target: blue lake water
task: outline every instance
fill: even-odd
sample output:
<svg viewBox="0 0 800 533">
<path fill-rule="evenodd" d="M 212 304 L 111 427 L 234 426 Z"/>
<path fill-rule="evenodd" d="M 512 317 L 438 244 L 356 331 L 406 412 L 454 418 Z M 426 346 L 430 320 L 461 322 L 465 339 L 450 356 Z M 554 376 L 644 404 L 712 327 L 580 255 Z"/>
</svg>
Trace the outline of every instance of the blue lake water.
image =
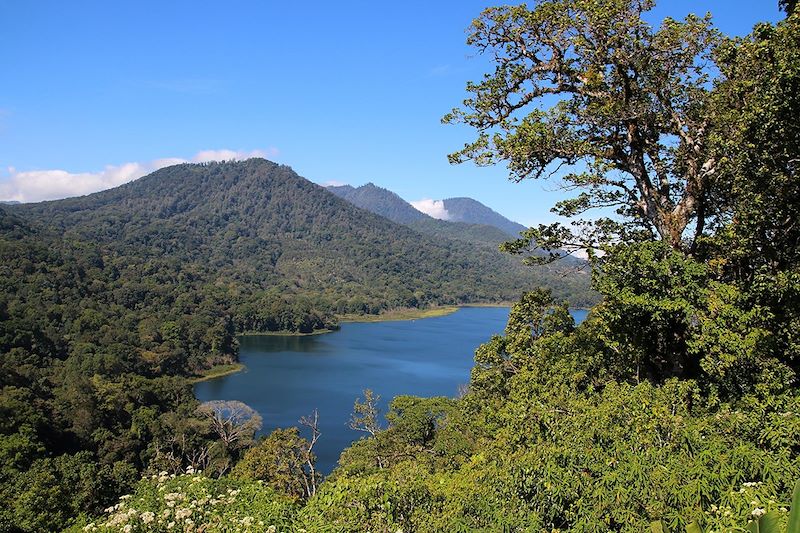
<svg viewBox="0 0 800 533">
<path fill-rule="evenodd" d="M 355 399 L 361 396 L 363 389 L 370 388 L 382 397 L 382 414 L 391 398 L 400 395 L 435 396 L 456 396 L 460 385 L 468 383 L 476 348 L 495 334 L 502 333 L 508 317 L 509 308 L 463 308 L 447 316 L 407 321 L 342 324 L 340 331 L 314 336 L 240 336 L 240 360 L 247 367 L 245 371 L 196 384 L 195 393 L 199 400 L 239 400 L 256 409 L 264 419 L 263 434 L 280 427 L 296 426 L 300 417 L 318 410 L 321 435 L 315 448 L 319 469 L 326 474 L 333 469 L 342 450 L 364 434 L 349 429 L 348 424 Z M 573 315 L 579 323 L 587 311 L 575 310 Z"/>
</svg>

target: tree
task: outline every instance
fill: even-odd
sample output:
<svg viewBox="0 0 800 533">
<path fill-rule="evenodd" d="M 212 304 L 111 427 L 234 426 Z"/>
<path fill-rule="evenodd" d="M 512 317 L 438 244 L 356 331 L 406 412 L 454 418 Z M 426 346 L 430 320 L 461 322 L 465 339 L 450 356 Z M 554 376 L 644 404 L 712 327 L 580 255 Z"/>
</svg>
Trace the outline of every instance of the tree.
<svg viewBox="0 0 800 533">
<path fill-rule="evenodd" d="M 297 427 L 285 429 L 277 429 L 268 436 L 263 438 L 253 447 L 246 452 L 243 458 L 234 468 L 232 472 L 234 477 L 262 481 L 268 486 L 295 499 L 300 499 L 307 496 L 307 489 L 310 485 L 306 468 L 308 459 L 309 442 L 300 436 Z"/>
<path fill-rule="evenodd" d="M 304 454 L 305 462 L 308 469 L 304 481 L 305 481 L 306 495 L 309 498 L 315 494 L 321 478 L 320 474 L 316 471 L 315 464 L 316 457 L 313 452 L 313 448 L 321 435 L 319 428 L 319 416 L 316 408 L 310 416 L 304 416 L 300 418 L 299 423 L 303 426 L 307 427 L 311 432 L 311 439 L 307 441 L 307 445 Z"/>
<path fill-rule="evenodd" d="M 348 425 L 351 429 L 364 432 L 374 437 L 381 429 L 380 423 L 378 419 L 379 411 L 378 404 L 380 401 L 380 395 L 376 395 L 370 388 L 363 391 L 364 397 L 363 403 L 359 398 L 354 403 L 353 411 Z"/>
<path fill-rule="evenodd" d="M 692 250 L 697 237 L 703 234 L 709 214 L 707 204 L 718 162 L 708 150 L 708 100 L 712 48 L 718 38 L 708 19 L 691 15 L 681 22 L 667 18 L 655 31 L 641 17 L 654 6 L 654 0 L 541 0 L 531 10 L 524 5 L 487 8 L 473 24 L 467 41 L 481 52 L 494 54 L 494 72 L 466 88 L 473 95 L 442 119 L 446 123 L 463 123 L 476 128 L 479 137 L 449 157 L 453 164 L 471 160 L 482 166 L 505 161 L 514 180 L 549 177 L 566 167 L 563 183 L 567 190 L 582 191 L 574 198 L 560 202 L 553 211 L 565 216 L 575 216 L 593 208 L 613 208 L 626 220 L 622 224 L 606 218 L 594 223 L 576 224 L 574 231 L 555 224 L 529 230 L 517 244 L 517 252 L 533 242 L 544 249 L 594 247 L 612 239 L 630 239 L 640 235 L 663 240 L 673 248 Z"/>
<path fill-rule="evenodd" d="M 546 262 L 583 247 L 593 253 L 593 285 L 604 298 L 594 315 L 602 324 L 608 370 L 621 379 L 658 381 L 674 377 L 706 379 L 728 394 L 791 383 L 800 368 L 800 343 L 795 332 L 800 325 L 800 224 L 800 187 L 797 178 L 800 140 L 800 33 L 796 13 L 776 25 L 759 24 L 748 38 L 723 39 L 712 27 L 710 18 L 665 19 L 658 29 L 651 28 L 641 17 L 655 5 L 653 0 L 539 0 L 532 9 L 522 6 L 489 8 L 473 23 L 468 42 L 494 57 L 494 72 L 467 86 L 472 96 L 443 120 L 474 126 L 478 138 L 450 157 L 453 162 L 472 160 L 479 164 L 507 163 L 513 180 L 547 178 L 564 171 L 564 188 L 579 191 L 576 197 L 559 202 L 553 210 L 563 216 L 577 216 L 593 208 L 616 209 L 612 217 L 532 228 L 502 248 L 518 254 L 536 247 L 551 251 L 547 257 L 528 256 L 528 262 Z M 484 350 L 488 360 L 503 359 L 506 340 Z"/>
<path fill-rule="evenodd" d="M 715 54 L 722 76 L 713 94 L 717 117 L 712 147 L 721 163 L 721 182 L 718 203 L 727 221 L 724 232 L 717 236 L 719 243 L 715 254 L 727 259 L 727 278 L 750 279 L 762 266 L 773 272 L 785 270 L 800 263 L 800 184 L 797 177 L 800 161 L 800 19 L 791 17 L 775 25 L 759 24 L 747 38 L 725 40 Z"/>
<path fill-rule="evenodd" d="M 724 224 L 705 244 L 704 255 L 718 281 L 734 285 L 739 313 L 751 317 L 756 310 L 762 316 L 757 322 L 767 333 L 757 356 L 734 356 L 738 349 L 754 343 L 739 342 L 731 343 L 735 349 L 723 351 L 728 361 L 748 361 L 747 366 L 764 371 L 766 358 L 788 365 L 796 375 L 800 370 L 800 341 L 796 333 L 800 328 L 800 177 L 800 35 L 800 17 L 796 13 L 775 25 L 759 24 L 748 37 L 724 41 L 715 54 L 722 75 L 713 92 L 713 104 L 717 117 L 711 148 L 721 162 L 716 203 Z M 745 328 L 733 325 L 724 333 L 730 338 L 748 334 Z"/>
<path fill-rule="evenodd" d="M 237 401 L 230 401 L 216 400 L 203 403 L 197 409 L 198 413 L 210 421 L 213 429 L 226 449 L 230 450 L 252 440 L 256 431 L 262 427 L 262 418 L 256 411 L 243 402 Z"/>
</svg>

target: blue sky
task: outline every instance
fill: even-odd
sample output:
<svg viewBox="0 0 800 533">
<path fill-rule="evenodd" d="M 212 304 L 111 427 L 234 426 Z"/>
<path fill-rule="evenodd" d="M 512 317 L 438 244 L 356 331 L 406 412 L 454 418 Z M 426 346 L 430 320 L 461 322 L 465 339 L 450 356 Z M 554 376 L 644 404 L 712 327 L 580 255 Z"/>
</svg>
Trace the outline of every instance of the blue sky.
<svg viewBox="0 0 800 533">
<path fill-rule="evenodd" d="M 482 8 L 494 3 L 465 0 L 449 2 L 385 2 L 159 1 L 116 2 L 11 0 L 0 3 L 0 143 L 0 196 L 10 199 L 17 185 L 29 179 L 29 194 L 62 196 L 71 192 L 88 192 L 101 178 L 117 183 L 162 164 L 156 160 L 171 158 L 200 161 L 230 154 L 258 154 L 293 167 L 300 174 L 319 183 L 333 181 L 358 185 L 371 181 L 411 200 L 469 195 L 525 225 L 553 220 L 548 209 L 560 195 L 542 182 L 510 183 L 503 167 L 449 166 L 445 156 L 473 137 L 470 129 L 440 125 L 440 117 L 465 98 L 465 83 L 487 71 L 488 63 L 465 44 L 465 29 Z M 712 11 L 717 27 L 728 35 L 748 33 L 754 23 L 781 19 L 775 1 L 661 0 L 653 19 Z"/>
</svg>

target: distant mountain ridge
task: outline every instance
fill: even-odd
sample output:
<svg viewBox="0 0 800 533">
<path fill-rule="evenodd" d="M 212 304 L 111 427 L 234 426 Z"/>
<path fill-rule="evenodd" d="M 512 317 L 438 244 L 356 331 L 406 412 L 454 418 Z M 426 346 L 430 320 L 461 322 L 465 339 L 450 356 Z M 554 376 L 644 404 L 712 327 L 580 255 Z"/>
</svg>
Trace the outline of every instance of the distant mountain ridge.
<svg viewBox="0 0 800 533">
<path fill-rule="evenodd" d="M 421 229 L 436 227 L 431 222 L 434 218 L 418 210 L 411 204 L 392 191 L 375 185 L 371 182 L 358 187 L 348 185 L 327 187 L 329 191 L 357 206 L 399 223 Z M 495 234 L 492 238 L 498 243 L 510 237 L 517 237 L 526 227 L 508 219 L 474 199 L 461 197 L 442 200 L 449 217 L 446 222 L 455 223 L 462 223 L 470 225 L 490 226 L 502 231 L 503 235 Z M 461 230 L 475 233 L 475 228 L 470 229 L 462 226 Z"/>
<path fill-rule="evenodd" d="M 496 227 L 502 230 L 513 237 L 518 237 L 520 232 L 528 229 L 523 225 L 510 220 L 483 204 L 471 198 L 463 197 L 443 199 L 444 207 L 448 214 L 451 221 L 488 225 Z"/>
<path fill-rule="evenodd" d="M 371 182 L 356 188 L 349 185 L 339 186 L 327 186 L 329 191 L 355 205 L 389 219 L 400 224 L 405 224 L 430 218 L 428 215 L 416 209 L 394 192 L 377 186 Z"/>
</svg>

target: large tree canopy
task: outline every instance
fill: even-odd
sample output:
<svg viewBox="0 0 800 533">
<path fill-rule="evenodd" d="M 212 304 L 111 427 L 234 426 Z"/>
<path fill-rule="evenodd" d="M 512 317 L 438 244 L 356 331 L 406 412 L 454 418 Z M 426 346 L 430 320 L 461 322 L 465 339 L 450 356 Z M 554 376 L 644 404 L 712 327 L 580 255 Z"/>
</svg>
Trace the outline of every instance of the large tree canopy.
<svg viewBox="0 0 800 533">
<path fill-rule="evenodd" d="M 554 210 L 570 217 L 596 207 L 612 207 L 627 220 L 623 225 L 606 220 L 584 228 L 584 244 L 642 229 L 678 248 L 691 247 L 695 238 L 703 232 L 708 214 L 706 205 L 717 162 L 706 147 L 709 128 L 707 99 L 710 86 L 713 46 L 719 37 L 708 19 L 690 15 L 683 21 L 667 19 L 656 30 L 643 21 L 642 14 L 655 4 L 650 0 L 544 0 L 531 9 L 525 5 L 488 8 L 473 22 L 468 42 L 482 52 L 493 54 L 495 70 L 479 82 L 467 84 L 472 96 L 442 120 L 449 123 L 464 123 L 478 129 L 477 139 L 449 157 L 453 163 L 472 160 L 481 165 L 506 162 L 513 179 L 542 178 L 567 170 L 562 179 L 566 188 L 581 191 L 576 197 L 559 203 Z M 559 235 L 561 245 L 570 244 L 566 235 L 552 232 L 532 235 L 542 244 L 547 236 Z"/>
<path fill-rule="evenodd" d="M 609 328 L 603 335 L 618 378 L 663 380 L 672 377 L 704 379 L 729 395 L 758 386 L 789 386 L 800 371 L 800 343 L 795 332 L 800 325 L 800 246 L 800 186 L 797 177 L 800 140 L 800 69 L 798 15 L 794 13 L 776 25 L 759 24 L 747 38 L 725 38 L 713 29 L 710 18 L 665 19 L 656 29 L 644 20 L 652 0 L 540 0 L 536 4 L 490 8 L 474 21 L 467 41 L 493 58 L 494 71 L 466 88 L 473 95 L 444 119 L 476 128 L 478 138 L 450 156 L 453 163 L 471 160 L 481 165 L 506 163 L 514 180 L 558 177 L 577 196 L 559 202 L 553 210 L 564 216 L 578 216 L 593 208 L 605 208 L 606 218 L 533 228 L 503 248 L 516 253 L 537 247 L 552 251 L 549 257 L 528 257 L 533 261 L 556 259 L 564 250 L 601 249 L 606 254 L 594 264 L 594 282 L 604 301 L 595 310 Z"/>
</svg>

